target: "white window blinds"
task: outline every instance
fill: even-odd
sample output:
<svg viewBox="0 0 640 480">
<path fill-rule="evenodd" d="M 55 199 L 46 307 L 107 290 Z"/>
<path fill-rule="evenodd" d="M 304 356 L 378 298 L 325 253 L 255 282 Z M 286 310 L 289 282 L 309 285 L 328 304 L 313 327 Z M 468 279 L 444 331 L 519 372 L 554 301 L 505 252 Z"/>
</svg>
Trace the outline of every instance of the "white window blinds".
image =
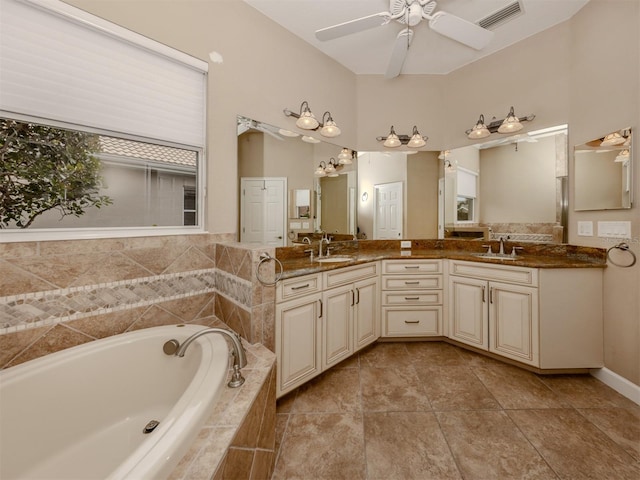
<svg viewBox="0 0 640 480">
<path fill-rule="evenodd" d="M 457 173 L 457 196 L 463 196 L 469 198 L 475 198 L 477 195 L 477 174 L 458 168 Z"/>
<path fill-rule="evenodd" d="M 17 114 L 164 141 L 190 146 L 203 147 L 205 143 L 206 63 L 56 0 L 0 0 L 0 110 L 6 115 Z"/>
</svg>

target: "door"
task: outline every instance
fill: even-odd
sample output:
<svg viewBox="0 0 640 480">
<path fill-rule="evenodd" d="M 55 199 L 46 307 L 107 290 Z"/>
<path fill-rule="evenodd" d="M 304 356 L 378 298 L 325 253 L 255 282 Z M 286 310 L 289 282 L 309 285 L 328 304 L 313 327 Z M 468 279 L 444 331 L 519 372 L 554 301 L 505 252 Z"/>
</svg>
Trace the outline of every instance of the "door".
<svg viewBox="0 0 640 480">
<path fill-rule="evenodd" d="M 249 178 L 243 177 L 241 181 L 241 209 L 240 242 L 247 243 L 274 246 L 284 246 L 286 235 L 285 229 L 286 223 L 286 178 Z"/>
<path fill-rule="evenodd" d="M 323 370 L 341 361 L 349 356 L 353 353 L 352 342 L 352 331 L 351 327 L 352 319 L 352 311 L 354 303 L 355 294 L 351 284 L 340 287 L 334 288 L 324 292 L 323 297 L 324 310 L 322 364 Z"/>
<path fill-rule="evenodd" d="M 451 276 L 449 280 L 449 292 L 450 338 L 488 351 L 488 319 L 487 296 L 487 281 L 468 278 Z"/>
<path fill-rule="evenodd" d="M 279 354 L 277 365 L 278 396 L 289 391 L 320 373 L 322 369 L 321 364 L 321 308 L 321 296 L 319 293 L 276 305 L 276 350 Z"/>
<path fill-rule="evenodd" d="M 379 318 L 380 314 L 379 283 L 378 278 L 373 278 L 359 281 L 354 284 L 355 301 L 354 322 L 354 352 L 373 342 L 379 337 Z"/>
<path fill-rule="evenodd" d="M 523 362 L 538 366 L 538 310 L 537 289 L 528 287 L 491 282 L 489 296 L 490 306 L 489 311 L 490 351 Z"/>
<path fill-rule="evenodd" d="M 399 239 L 403 238 L 403 186 L 402 182 L 396 182 L 392 183 L 384 184 L 374 186 L 375 205 L 374 212 L 374 239 Z"/>
</svg>

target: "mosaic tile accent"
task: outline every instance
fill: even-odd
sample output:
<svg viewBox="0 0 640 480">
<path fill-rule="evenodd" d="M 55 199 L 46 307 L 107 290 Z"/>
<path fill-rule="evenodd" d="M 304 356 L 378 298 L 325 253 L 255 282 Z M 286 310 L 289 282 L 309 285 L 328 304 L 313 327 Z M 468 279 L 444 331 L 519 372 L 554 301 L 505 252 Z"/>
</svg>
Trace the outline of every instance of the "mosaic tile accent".
<svg viewBox="0 0 640 480">
<path fill-rule="evenodd" d="M 72 320 L 115 311 L 149 305 L 164 301 L 179 299 L 206 293 L 215 293 L 216 273 L 214 269 L 206 269 L 125 280 L 101 284 L 0 297 L 0 335 L 24 328 L 51 324 L 66 320 Z"/>
</svg>

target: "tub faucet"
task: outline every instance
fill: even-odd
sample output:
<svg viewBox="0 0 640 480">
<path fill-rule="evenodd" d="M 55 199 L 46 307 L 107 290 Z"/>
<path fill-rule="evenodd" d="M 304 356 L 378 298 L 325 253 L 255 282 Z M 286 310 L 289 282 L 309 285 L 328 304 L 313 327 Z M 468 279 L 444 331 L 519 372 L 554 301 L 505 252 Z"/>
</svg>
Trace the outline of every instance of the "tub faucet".
<svg viewBox="0 0 640 480">
<path fill-rule="evenodd" d="M 242 385 L 246 381 L 239 370 L 247 365 L 246 353 L 239 337 L 237 333 L 224 329 L 212 327 L 206 328 L 190 336 L 181 345 L 177 340 L 173 339 L 166 342 L 163 349 L 166 354 L 180 357 L 184 356 L 186 351 L 191 343 L 201 336 L 211 333 L 219 333 L 228 338 L 232 341 L 233 351 L 232 353 L 234 358 L 233 365 L 233 372 L 232 377 L 228 384 L 229 387 L 236 388 Z"/>
</svg>

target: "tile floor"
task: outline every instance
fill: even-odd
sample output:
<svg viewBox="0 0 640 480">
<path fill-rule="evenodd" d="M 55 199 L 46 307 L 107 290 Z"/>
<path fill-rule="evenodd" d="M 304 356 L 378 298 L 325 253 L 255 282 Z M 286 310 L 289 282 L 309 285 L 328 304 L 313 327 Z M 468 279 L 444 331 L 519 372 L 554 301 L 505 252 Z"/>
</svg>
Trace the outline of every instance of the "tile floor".
<svg viewBox="0 0 640 480">
<path fill-rule="evenodd" d="M 273 479 L 327 480 L 460 479 L 496 480 L 515 479 L 589 479 L 606 480 L 640 479 L 640 407 L 589 375 L 540 376 L 442 342 L 377 343 L 278 400 L 276 442 L 277 457 Z"/>
</svg>

